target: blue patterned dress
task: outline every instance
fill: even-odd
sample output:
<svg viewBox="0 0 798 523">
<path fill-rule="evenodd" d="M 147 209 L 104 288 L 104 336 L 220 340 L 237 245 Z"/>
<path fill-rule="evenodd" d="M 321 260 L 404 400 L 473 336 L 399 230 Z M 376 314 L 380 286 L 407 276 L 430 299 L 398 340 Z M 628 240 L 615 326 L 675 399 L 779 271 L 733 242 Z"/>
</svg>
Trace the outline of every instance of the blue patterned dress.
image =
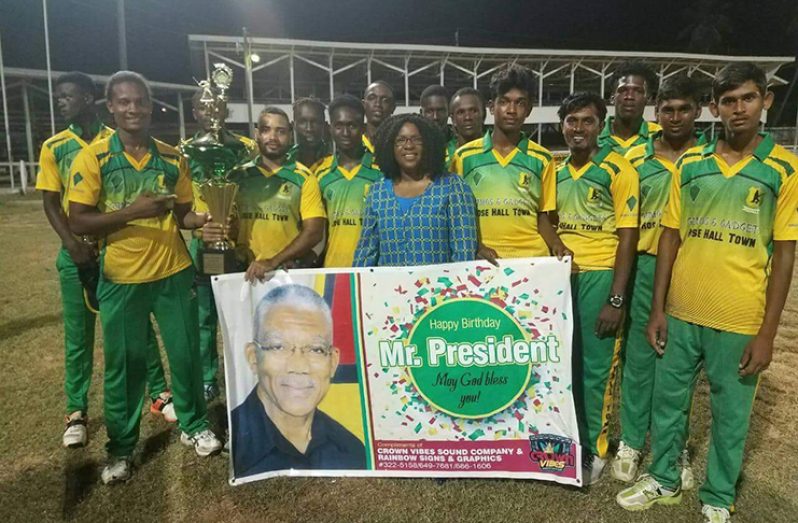
<svg viewBox="0 0 798 523">
<path fill-rule="evenodd" d="M 458 175 L 444 174 L 435 179 L 413 203 L 406 212 L 402 212 L 399 201 L 394 192 L 393 181 L 386 177 L 373 185 L 365 203 L 363 228 L 354 259 L 354 267 L 386 266 L 414 266 L 474 260 L 477 248 L 476 209 L 473 195 L 469 187 Z"/>
</svg>

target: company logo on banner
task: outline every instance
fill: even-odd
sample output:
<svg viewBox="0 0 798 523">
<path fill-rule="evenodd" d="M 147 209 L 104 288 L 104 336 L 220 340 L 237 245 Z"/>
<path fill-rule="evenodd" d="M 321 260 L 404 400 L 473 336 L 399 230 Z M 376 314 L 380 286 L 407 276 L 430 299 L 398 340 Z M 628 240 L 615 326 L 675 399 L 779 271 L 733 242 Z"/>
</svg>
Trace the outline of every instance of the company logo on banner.
<svg viewBox="0 0 798 523">
<path fill-rule="evenodd" d="M 570 263 L 550 258 L 503 260 L 500 268 L 479 262 L 424 267 L 294 271 L 279 273 L 263 285 L 249 286 L 240 274 L 214 277 L 213 285 L 223 329 L 231 442 L 231 482 L 236 484 L 281 475 L 500 477 L 543 479 L 581 485 L 578 433 L 571 388 L 571 320 Z"/>
</svg>

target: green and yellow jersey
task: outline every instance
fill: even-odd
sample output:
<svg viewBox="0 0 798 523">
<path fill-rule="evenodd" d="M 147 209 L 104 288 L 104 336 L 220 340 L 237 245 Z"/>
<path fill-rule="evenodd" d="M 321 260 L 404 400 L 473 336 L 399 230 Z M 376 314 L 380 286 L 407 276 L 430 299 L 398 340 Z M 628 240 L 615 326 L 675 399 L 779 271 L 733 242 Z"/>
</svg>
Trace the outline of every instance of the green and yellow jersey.
<svg viewBox="0 0 798 523">
<path fill-rule="evenodd" d="M 667 312 L 678 319 L 715 329 L 747 335 L 756 335 L 763 320 L 770 259 L 774 241 L 798 241 L 798 158 L 773 142 L 770 135 L 762 134 L 762 140 L 750 156 L 730 166 L 716 152 L 717 141 L 690 149 L 679 160 L 671 183 L 669 200 L 662 221 L 663 226 L 679 230 L 681 245 L 675 261 L 667 301 Z"/>
<path fill-rule="evenodd" d="M 322 163 L 332 152 L 330 146 L 326 143 L 322 142 L 318 149 L 319 159 L 314 162 L 310 165 L 306 166 L 311 172 L 315 172 L 320 167 Z M 286 158 L 286 163 L 293 163 L 298 161 L 299 144 L 294 144 L 289 149 Z"/>
<path fill-rule="evenodd" d="M 366 151 L 372 155 L 374 155 L 375 149 L 374 151 L 374 146 L 368 136 L 364 133 L 362 136 L 362 140 L 363 144 L 366 149 Z"/>
<path fill-rule="evenodd" d="M 241 260 L 248 263 L 254 260 L 263 260 L 272 258 L 292 242 L 300 234 L 302 220 L 326 216 L 317 179 L 302 163 L 287 163 L 275 172 L 265 169 L 259 157 L 237 169 L 230 175 L 230 180 L 238 184 L 239 188 L 236 198 L 238 221 L 238 232 L 236 249 Z"/>
<path fill-rule="evenodd" d="M 98 208 L 103 213 L 118 211 L 128 206 L 141 194 L 176 194 L 176 203 L 191 203 L 193 198 L 189 169 L 185 160 L 174 147 L 150 138 L 149 151 L 138 161 L 127 153 L 115 131 L 109 138 L 91 144 L 79 153 L 72 164 L 68 201 Z M 191 260 L 178 230 L 178 224 L 172 212 L 161 216 L 131 221 L 123 228 L 105 237 L 101 254 L 103 276 L 113 283 L 124 284 L 143 283 L 160 280 L 191 266 Z"/>
<path fill-rule="evenodd" d="M 558 168 L 556 180 L 556 200 L 559 219 L 558 234 L 563 242 L 574 254 L 574 262 L 580 271 L 605 270 L 613 269 L 618 242 L 617 228 L 637 228 L 639 221 L 639 187 L 638 176 L 629 161 L 608 146 L 603 146 L 592 159 L 578 170 L 573 167 L 568 157 Z"/>
<path fill-rule="evenodd" d="M 359 164 L 349 171 L 339 164 L 335 156 L 328 156 L 315 173 L 317 177 L 328 220 L 328 232 L 324 267 L 352 267 L 354 255 L 361 233 L 365 199 L 372 184 L 383 178 L 383 174 L 372 166 L 370 155 L 365 153 Z"/>
<path fill-rule="evenodd" d="M 456 135 L 455 135 L 447 142 L 446 149 L 445 164 L 448 168 L 451 165 L 456 151 L 459 147 L 458 143 L 458 139 Z"/>
<path fill-rule="evenodd" d="M 654 146 L 654 142 L 662 135 L 660 130 L 651 135 L 647 143 L 633 147 L 626 153 L 625 157 L 637 171 L 639 176 L 640 196 L 640 232 L 637 252 L 643 252 L 656 256 L 661 230 L 660 223 L 668 198 L 672 176 L 676 168 L 674 163 L 666 158 L 656 155 Z M 696 146 L 706 144 L 706 139 L 702 133 L 696 132 Z"/>
<path fill-rule="evenodd" d="M 36 189 L 43 191 L 59 192 L 61 196 L 62 208 L 67 215 L 69 206 L 68 193 L 71 166 L 78 153 L 92 144 L 108 138 L 114 131 L 97 120 L 88 131 L 95 136 L 90 143 L 86 143 L 81 137 L 83 133 L 82 127 L 74 123 L 64 130 L 56 134 L 44 142 L 40 151 L 39 170 L 37 176 Z"/>
<path fill-rule="evenodd" d="M 222 141 L 225 146 L 236 149 L 243 149 L 238 153 L 242 156 L 243 161 L 254 158 L 258 153 L 258 149 L 257 142 L 249 138 L 226 130 L 222 130 Z M 188 163 L 191 174 L 194 197 L 194 209 L 199 212 L 207 212 L 208 208 L 202 196 L 200 188 L 202 184 L 208 180 L 209 175 L 200 164 L 189 157 Z M 184 143 L 188 145 L 204 133 L 198 132 L 197 134 Z"/>
<path fill-rule="evenodd" d="M 656 123 L 643 120 L 638 133 L 625 140 L 613 134 L 612 125 L 615 117 L 607 116 L 604 126 L 598 137 L 598 146 L 602 147 L 607 144 L 611 145 L 616 152 L 622 155 L 626 154 L 627 151 L 633 147 L 647 143 L 651 135 L 656 132 L 661 130 L 661 127 Z"/>
<path fill-rule="evenodd" d="M 538 213 L 555 209 L 556 180 L 554 166 L 550 152 L 524 136 L 519 143 L 506 157 L 502 157 L 493 147 L 492 136 L 489 131 L 484 137 L 465 144 L 456 151 L 452 164 L 452 170 L 461 175 L 471 188 L 476 199 L 481 243 L 495 250 L 503 258 L 546 256 L 550 254 L 548 247 L 538 231 Z"/>
</svg>

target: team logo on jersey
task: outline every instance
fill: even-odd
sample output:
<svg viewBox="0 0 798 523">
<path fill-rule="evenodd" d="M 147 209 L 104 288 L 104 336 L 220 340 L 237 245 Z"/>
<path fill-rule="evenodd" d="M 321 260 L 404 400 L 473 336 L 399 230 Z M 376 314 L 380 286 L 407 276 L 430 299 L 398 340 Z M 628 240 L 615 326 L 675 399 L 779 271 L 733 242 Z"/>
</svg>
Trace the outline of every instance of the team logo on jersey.
<svg viewBox="0 0 798 523">
<path fill-rule="evenodd" d="M 334 196 L 334 191 L 331 189 L 327 189 L 324 194 L 324 200 L 332 200 Z"/>
<path fill-rule="evenodd" d="M 746 197 L 745 204 L 743 211 L 748 213 L 755 214 L 759 214 L 759 208 L 762 202 L 764 195 L 764 191 L 758 187 L 753 186 L 749 188 L 748 193 Z"/>
<path fill-rule="evenodd" d="M 522 188 L 525 188 L 529 186 L 531 174 L 530 173 L 522 172 L 519 175 L 518 185 Z"/>
<path fill-rule="evenodd" d="M 278 196 L 282 198 L 289 198 L 291 195 L 291 188 L 290 183 L 286 182 L 281 185 L 281 186 L 278 192 Z"/>
<path fill-rule="evenodd" d="M 689 194 L 692 201 L 695 202 L 700 192 L 700 187 L 697 185 L 692 185 L 689 191 Z"/>
<path fill-rule="evenodd" d="M 599 204 L 601 197 L 601 192 L 598 188 L 590 187 L 589 186 L 586 201 L 590 204 Z"/>
</svg>

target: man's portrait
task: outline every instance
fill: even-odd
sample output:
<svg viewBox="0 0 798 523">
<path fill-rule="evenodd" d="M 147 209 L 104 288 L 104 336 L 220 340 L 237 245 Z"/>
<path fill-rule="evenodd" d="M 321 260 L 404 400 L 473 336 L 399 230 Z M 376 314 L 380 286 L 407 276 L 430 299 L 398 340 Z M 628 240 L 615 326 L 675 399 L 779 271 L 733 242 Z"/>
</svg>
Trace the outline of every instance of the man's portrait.
<svg viewBox="0 0 798 523">
<path fill-rule="evenodd" d="M 333 346 L 333 323 L 330 308 L 326 301 L 310 287 L 294 284 L 287 284 L 270 290 L 258 303 L 253 320 L 253 335 L 245 350 L 247 362 L 258 382 L 244 402 L 232 411 L 232 447 L 235 476 L 240 477 L 276 470 L 291 469 L 365 469 L 365 449 L 360 440 L 340 424 L 317 408 L 328 392 L 340 360 L 339 350 Z"/>
</svg>

